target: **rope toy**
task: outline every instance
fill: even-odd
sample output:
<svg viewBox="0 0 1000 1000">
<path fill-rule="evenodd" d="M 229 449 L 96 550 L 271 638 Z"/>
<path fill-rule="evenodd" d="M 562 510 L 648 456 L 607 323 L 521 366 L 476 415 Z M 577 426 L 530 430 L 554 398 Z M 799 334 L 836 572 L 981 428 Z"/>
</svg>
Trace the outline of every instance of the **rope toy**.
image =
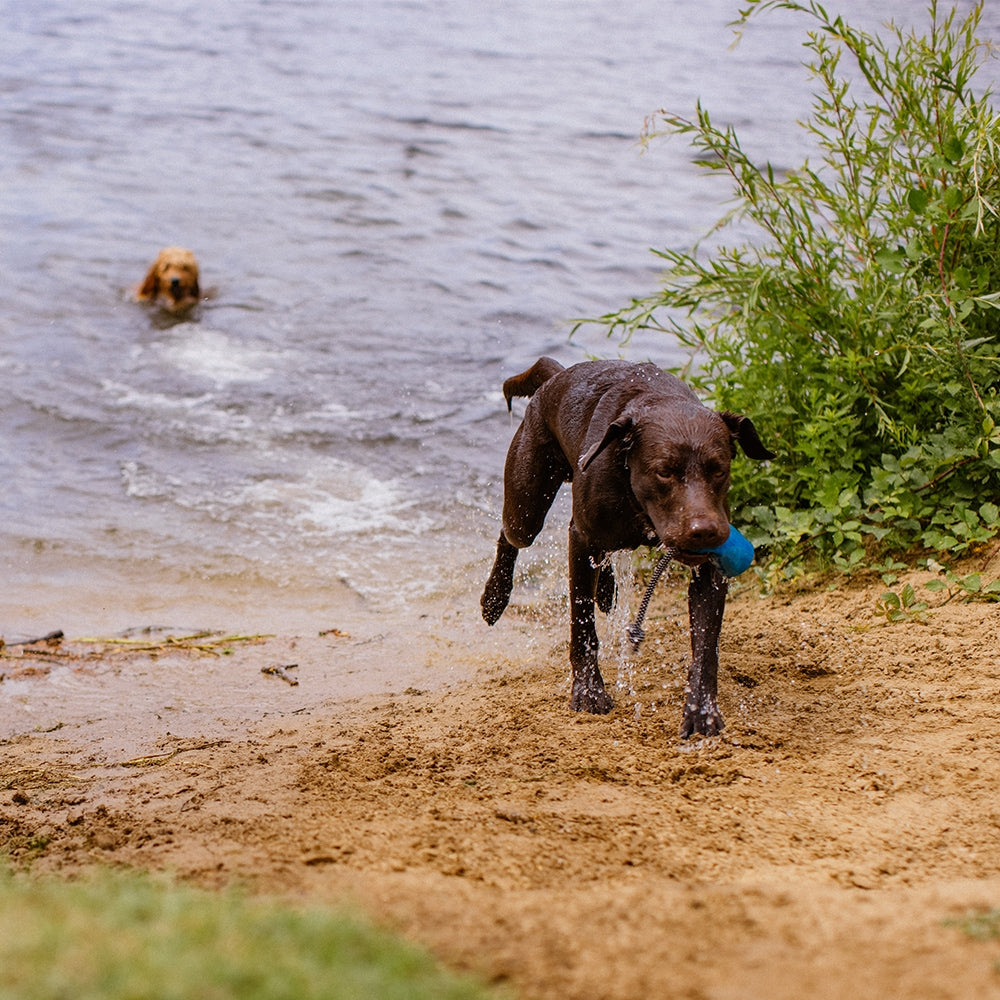
<svg viewBox="0 0 1000 1000">
<path fill-rule="evenodd" d="M 752 564 L 755 554 L 753 545 L 734 526 L 730 525 L 729 535 L 721 545 L 711 549 L 693 550 L 700 553 L 707 553 L 719 569 L 728 577 L 734 577 L 740 575 Z M 641 602 L 635 619 L 625 630 L 635 652 L 646 636 L 642 626 L 655 586 L 663 572 L 675 557 L 677 551 L 675 547 L 667 547 L 655 566 Z"/>
</svg>

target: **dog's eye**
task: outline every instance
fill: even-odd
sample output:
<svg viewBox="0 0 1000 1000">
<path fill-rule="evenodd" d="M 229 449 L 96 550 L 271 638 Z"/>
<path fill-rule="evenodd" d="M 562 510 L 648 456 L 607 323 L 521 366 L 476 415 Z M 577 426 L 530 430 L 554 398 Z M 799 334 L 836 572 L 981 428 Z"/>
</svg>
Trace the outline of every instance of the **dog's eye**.
<svg viewBox="0 0 1000 1000">
<path fill-rule="evenodd" d="M 673 466 L 663 466 L 656 470 L 657 477 L 661 480 L 667 482 L 673 482 L 683 478 L 682 470 Z"/>
</svg>

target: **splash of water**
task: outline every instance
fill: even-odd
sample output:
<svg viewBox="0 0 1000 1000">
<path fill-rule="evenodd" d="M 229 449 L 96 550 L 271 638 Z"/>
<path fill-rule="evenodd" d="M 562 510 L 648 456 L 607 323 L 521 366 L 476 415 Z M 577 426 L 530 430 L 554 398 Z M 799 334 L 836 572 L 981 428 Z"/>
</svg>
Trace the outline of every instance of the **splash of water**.
<svg viewBox="0 0 1000 1000">
<path fill-rule="evenodd" d="M 609 557 L 616 583 L 614 605 L 604 621 L 603 634 L 599 636 L 604 655 L 605 664 L 615 664 L 617 676 L 614 684 L 620 701 L 626 696 L 634 698 L 636 694 L 636 661 L 631 643 L 627 634 L 627 627 L 631 619 L 630 600 L 635 593 L 636 585 L 632 551 L 622 550 Z"/>
</svg>

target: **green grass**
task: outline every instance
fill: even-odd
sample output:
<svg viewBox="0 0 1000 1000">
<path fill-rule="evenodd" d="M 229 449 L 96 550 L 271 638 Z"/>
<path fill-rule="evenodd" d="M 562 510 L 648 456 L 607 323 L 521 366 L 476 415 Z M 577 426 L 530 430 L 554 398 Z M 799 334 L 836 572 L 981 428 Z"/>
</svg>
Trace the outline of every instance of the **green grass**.
<svg viewBox="0 0 1000 1000">
<path fill-rule="evenodd" d="M 961 918 L 945 920 L 945 924 L 959 929 L 972 938 L 979 940 L 984 940 L 1000 939 L 1000 908 L 987 910 L 971 911 Z"/>
<path fill-rule="evenodd" d="M 948 919 L 944 921 L 945 926 L 956 928 L 971 938 L 978 941 L 995 941 L 1000 939 L 1000 909 L 995 908 L 986 910 L 971 910 L 964 917 L 956 919 Z M 993 962 L 993 970 L 1000 975 L 1000 958 Z"/>
<path fill-rule="evenodd" d="M 395 1000 L 496 1000 L 498 994 L 477 983 L 442 970 L 429 955 L 362 921 L 317 908 L 303 909 L 253 899 L 235 892 L 211 893 L 135 874 L 100 873 L 76 883 L 0 871 L 0 1000 L 173 1000 L 238 998 L 242 1000 Z"/>
</svg>

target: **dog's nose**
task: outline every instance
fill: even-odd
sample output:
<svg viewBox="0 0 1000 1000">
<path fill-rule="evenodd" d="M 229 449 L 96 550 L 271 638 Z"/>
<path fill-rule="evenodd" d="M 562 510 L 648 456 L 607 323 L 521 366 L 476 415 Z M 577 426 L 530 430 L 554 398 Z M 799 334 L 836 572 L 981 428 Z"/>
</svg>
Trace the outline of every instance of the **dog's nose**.
<svg viewBox="0 0 1000 1000">
<path fill-rule="evenodd" d="M 717 519 L 709 517 L 692 519 L 688 526 L 687 537 L 688 542 L 687 547 L 691 549 L 706 548 L 712 548 L 724 542 L 728 532 L 728 523 L 724 524 Z"/>
<path fill-rule="evenodd" d="M 179 290 L 181 284 L 179 278 L 173 277 L 170 282 L 171 291 L 175 292 Z"/>
</svg>

